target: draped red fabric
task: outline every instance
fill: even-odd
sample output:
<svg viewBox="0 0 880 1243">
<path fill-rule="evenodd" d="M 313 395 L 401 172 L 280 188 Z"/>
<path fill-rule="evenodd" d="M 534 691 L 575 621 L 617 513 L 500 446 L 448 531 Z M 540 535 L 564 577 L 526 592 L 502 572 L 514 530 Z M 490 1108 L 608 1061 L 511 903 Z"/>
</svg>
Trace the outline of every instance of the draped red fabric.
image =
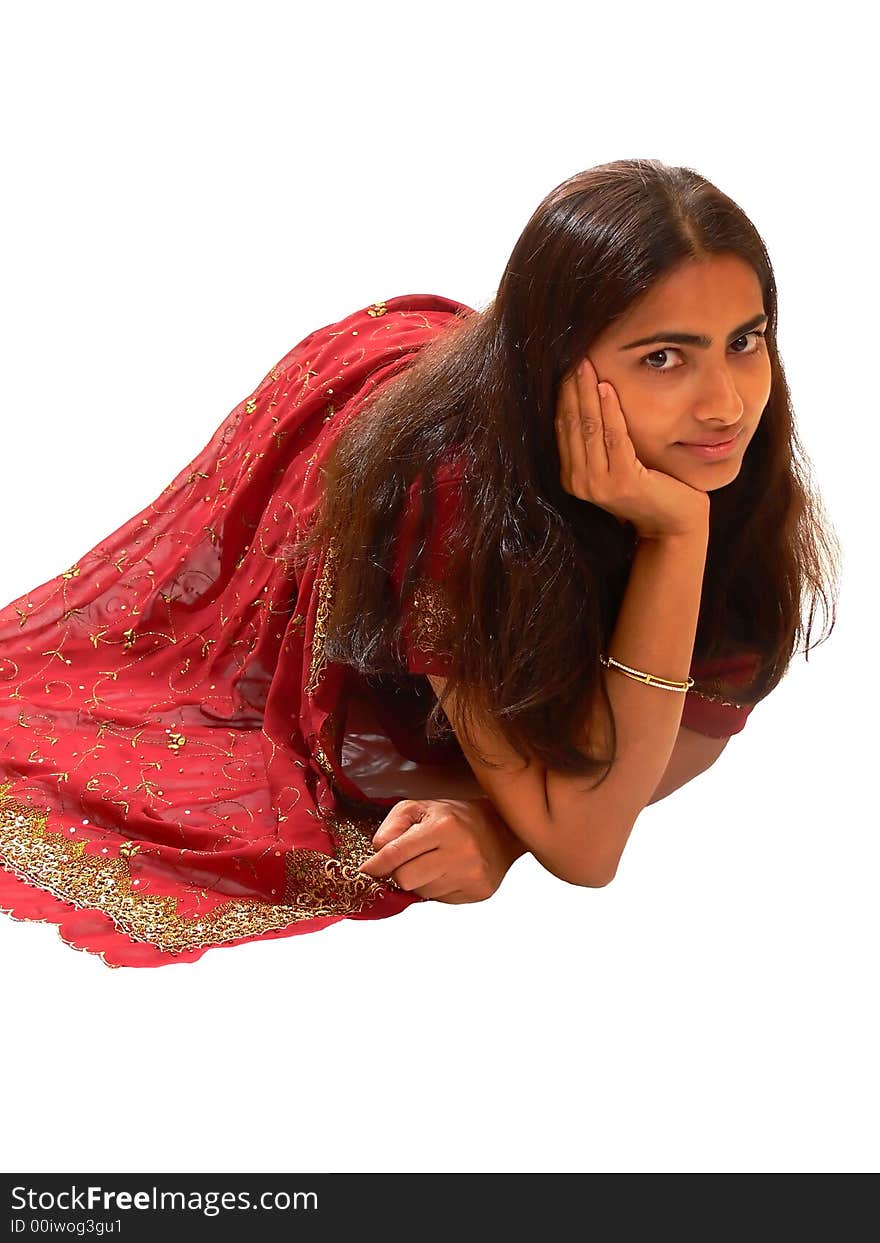
<svg viewBox="0 0 880 1243">
<path fill-rule="evenodd" d="M 320 500 L 321 467 L 339 430 L 378 385 L 400 373 L 425 342 L 471 308 L 442 296 L 406 295 L 364 307 L 302 339 L 224 419 L 206 446 L 151 503 L 53 578 L 0 609 L 0 909 L 17 919 L 54 923 L 66 944 L 99 956 L 110 967 L 148 967 L 195 961 L 209 949 L 315 931 L 344 918 L 371 919 L 395 915 L 422 898 L 356 871 L 372 852 L 371 837 L 397 798 L 366 797 L 340 763 L 347 702 L 364 687 L 353 671 L 326 659 L 324 629 L 333 590 L 333 543 L 296 572 L 290 550 Z M 421 730 L 430 700 L 375 691 L 374 706 L 394 746 L 409 759 L 440 763 L 462 757 L 456 743 L 427 743 Z M 407 621 L 407 673 L 445 672 L 442 656 L 431 651 L 432 581 L 442 577 L 442 555 L 436 537 L 429 556 L 425 603 Z M 741 730 L 749 709 L 688 694 L 684 722 L 707 733 Z M 437 479 L 438 530 L 450 519 L 457 476 L 453 470 Z"/>
<path fill-rule="evenodd" d="M 109 966 L 154 966 L 197 960 L 208 948 L 317 930 L 340 919 L 389 917 L 421 898 L 355 870 L 372 853 L 371 838 L 386 813 L 373 801 L 357 816 L 340 807 L 331 783 L 348 672 L 323 657 L 323 630 L 328 600 L 327 558 L 321 550 L 298 575 L 290 561 L 291 543 L 319 501 L 321 467 L 339 427 L 378 384 L 393 377 L 435 333 L 470 308 L 442 297 L 412 294 L 367 306 L 301 340 L 226 417 L 207 445 L 149 505 L 55 577 L 0 609 L 0 909 L 19 919 L 52 921 L 68 945 L 100 955 Z"/>
</svg>

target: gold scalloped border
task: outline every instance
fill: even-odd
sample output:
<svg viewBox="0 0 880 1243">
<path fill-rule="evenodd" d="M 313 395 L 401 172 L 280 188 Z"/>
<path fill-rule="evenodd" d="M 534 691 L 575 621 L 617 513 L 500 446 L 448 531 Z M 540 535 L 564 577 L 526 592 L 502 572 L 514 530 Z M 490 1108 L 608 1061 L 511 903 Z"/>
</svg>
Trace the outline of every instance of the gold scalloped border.
<svg viewBox="0 0 880 1243">
<path fill-rule="evenodd" d="M 49 815 L 7 794 L 12 783 L 0 784 L 0 864 L 13 874 L 77 908 L 98 910 L 134 941 L 145 942 L 165 952 L 178 953 L 280 930 L 300 921 L 323 916 L 348 916 L 366 911 L 396 885 L 374 879 L 356 870 L 362 860 L 349 844 L 363 840 L 362 859 L 370 856 L 368 823 L 322 813 L 334 842 L 347 845 L 345 862 L 310 849 L 289 849 L 286 853 L 286 880 L 283 900 L 279 904 L 250 898 L 226 900 L 200 916 L 177 915 L 177 899 L 169 895 L 141 894 L 134 891 L 128 859 L 87 854 L 84 844 L 48 827 Z"/>
</svg>

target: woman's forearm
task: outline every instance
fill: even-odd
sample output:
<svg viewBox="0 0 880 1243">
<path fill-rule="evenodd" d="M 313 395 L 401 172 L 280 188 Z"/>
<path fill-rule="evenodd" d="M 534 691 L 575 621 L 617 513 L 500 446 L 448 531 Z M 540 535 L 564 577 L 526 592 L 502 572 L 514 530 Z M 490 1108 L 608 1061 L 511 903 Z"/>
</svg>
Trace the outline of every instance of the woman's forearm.
<svg viewBox="0 0 880 1243">
<path fill-rule="evenodd" d="M 559 861 L 576 876 L 581 866 L 587 883 L 605 883 L 612 877 L 636 818 L 652 798 L 666 770 L 676 742 L 684 705 L 684 694 L 652 686 L 609 668 L 604 674 L 617 734 L 617 759 L 600 785 L 586 788 L 584 778 L 547 770 L 546 793 L 550 823 L 556 826 Z M 690 668 L 698 619 L 708 540 L 708 522 L 690 534 L 641 542 L 636 551 L 626 589 L 607 654 L 630 667 L 684 683 Z M 611 748 L 599 704 L 585 729 L 581 745 L 590 753 Z"/>
<path fill-rule="evenodd" d="M 508 867 L 518 858 L 528 852 L 528 847 L 518 838 L 489 798 L 485 796 L 471 801 L 478 805 L 489 823 L 494 827 L 499 842 L 506 858 L 509 858 Z"/>
<path fill-rule="evenodd" d="M 470 767 L 491 790 L 491 803 L 525 851 L 530 851 L 546 869 L 568 882 L 591 887 L 605 885 L 612 879 L 636 818 L 654 796 L 674 749 L 684 707 L 684 694 L 635 680 L 612 668 L 603 674 L 616 728 L 616 759 L 604 779 L 591 781 L 533 764 L 523 773 L 521 758 L 491 726 L 484 729 L 485 749 L 510 771 L 500 775 L 464 746 L 453 695 L 447 698 L 446 714 L 455 728 Z M 608 654 L 627 666 L 685 683 L 690 668 L 698 618 L 708 540 L 708 521 L 689 534 L 643 541 L 636 551 Z M 576 741 L 587 755 L 607 755 L 612 745 L 602 702 L 594 704 Z M 445 680 L 430 678 L 435 694 L 443 695 Z"/>
</svg>

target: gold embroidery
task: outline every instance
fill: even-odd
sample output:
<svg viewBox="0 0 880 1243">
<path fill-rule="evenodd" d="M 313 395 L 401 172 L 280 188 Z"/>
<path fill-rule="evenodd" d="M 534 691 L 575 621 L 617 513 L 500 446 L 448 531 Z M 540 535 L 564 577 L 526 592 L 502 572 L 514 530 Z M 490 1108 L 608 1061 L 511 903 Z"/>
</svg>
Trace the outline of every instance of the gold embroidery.
<svg viewBox="0 0 880 1243">
<path fill-rule="evenodd" d="M 313 754 L 315 761 L 324 773 L 331 785 L 335 785 L 334 778 L 334 771 L 319 739 L 315 744 Z"/>
<path fill-rule="evenodd" d="M 435 580 L 423 577 L 415 584 L 412 601 L 413 637 L 416 647 L 423 651 L 435 652 L 441 650 L 452 615 L 447 602 L 447 597 L 441 584 Z"/>
<path fill-rule="evenodd" d="M 303 486 L 307 483 L 311 469 L 320 454 L 316 451 L 311 457 L 307 459 L 306 466 L 303 476 Z"/>
<path fill-rule="evenodd" d="M 372 317 L 379 317 L 383 315 L 387 312 L 387 307 L 385 301 L 381 301 L 373 304 L 365 310 L 367 314 Z"/>
<path fill-rule="evenodd" d="M 318 600 L 316 612 L 312 648 L 312 655 L 309 679 L 305 688 L 305 694 L 312 696 L 317 688 L 326 665 L 324 650 L 327 620 L 329 616 L 334 590 L 336 546 L 335 539 L 331 536 L 324 557 L 324 564 L 318 588 Z"/>
<path fill-rule="evenodd" d="M 333 842 L 336 856 L 356 869 L 363 860 L 373 854 L 372 838 L 387 814 L 387 810 L 376 810 L 377 805 L 367 800 L 356 799 L 342 791 L 337 782 L 335 770 L 319 739 L 315 745 L 313 755 L 316 762 L 324 773 L 333 792 L 335 800 L 346 809 L 355 813 L 358 818 L 327 818 L 319 807 Z M 338 753 L 340 719 L 334 714 L 328 714 L 322 732 L 334 739 L 335 753 Z M 396 892 L 403 891 L 390 875 L 385 880 L 386 887 Z"/>
<path fill-rule="evenodd" d="M 286 874 L 283 901 L 276 903 L 253 899 L 230 899 L 201 915 L 179 916 L 175 897 L 137 892 L 133 887 L 129 861 L 137 851 L 127 842 L 117 858 L 87 854 L 84 842 L 67 839 L 60 831 L 48 829 L 48 816 L 26 803 L 7 796 L 8 784 L 0 786 L 0 854 L 6 867 L 16 876 L 79 908 L 100 910 L 134 941 L 146 942 L 166 952 L 176 953 L 281 929 L 316 916 L 345 916 L 365 911 L 397 885 L 358 873 L 356 867 L 373 852 L 368 842 L 381 821 L 380 814 L 359 822 L 326 812 L 322 813 L 341 858 L 333 858 L 311 849 L 288 849 L 285 860 Z"/>
<path fill-rule="evenodd" d="M 327 825 L 334 847 L 335 858 L 342 864 L 356 870 L 364 860 L 373 854 L 372 839 L 381 822 L 381 815 L 367 832 L 362 823 L 351 819 L 334 817 L 332 821 L 328 820 Z M 388 877 L 387 887 L 397 889 L 395 882 Z"/>
</svg>

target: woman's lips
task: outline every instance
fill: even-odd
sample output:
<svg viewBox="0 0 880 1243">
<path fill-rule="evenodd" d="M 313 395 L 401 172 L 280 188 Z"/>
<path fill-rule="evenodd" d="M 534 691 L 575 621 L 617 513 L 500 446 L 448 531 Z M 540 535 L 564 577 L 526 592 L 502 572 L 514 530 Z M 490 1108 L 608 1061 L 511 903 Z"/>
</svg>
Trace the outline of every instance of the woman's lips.
<svg viewBox="0 0 880 1243">
<path fill-rule="evenodd" d="M 726 456 L 735 448 L 741 432 L 739 432 L 728 441 L 715 445 L 701 445 L 678 442 L 678 447 L 682 447 L 701 457 L 708 459 L 720 458 Z"/>
</svg>

